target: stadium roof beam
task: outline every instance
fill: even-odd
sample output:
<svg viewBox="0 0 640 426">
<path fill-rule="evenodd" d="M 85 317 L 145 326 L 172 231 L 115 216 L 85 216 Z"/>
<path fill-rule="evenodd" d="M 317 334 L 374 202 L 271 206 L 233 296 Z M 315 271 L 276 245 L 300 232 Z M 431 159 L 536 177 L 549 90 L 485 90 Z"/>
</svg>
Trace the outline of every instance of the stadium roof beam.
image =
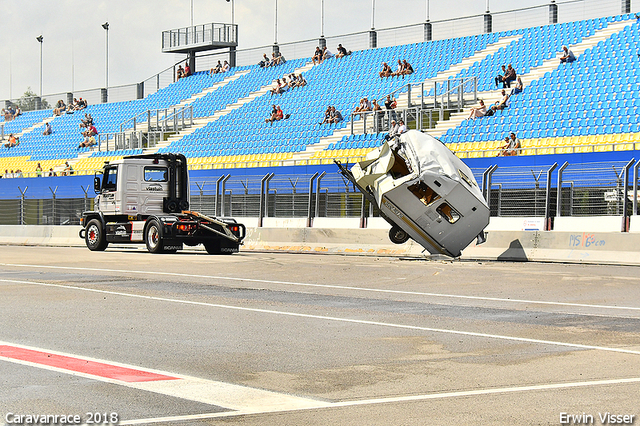
<svg viewBox="0 0 640 426">
<path fill-rule="evenodd" d="M 189 55 L 189 64 L 192 70 L 195 71 L 195 56 L 196 52 L 206 51 L 220 49 L 229 48 L 229 62 L 231 66 L 235 66 L 236 62 L 236 50 L 238 43 L 238 27 L 236 24 L 211 23 L 164 31 L 162 32 L 162 53 L 181 53 Z"/>
</svg>

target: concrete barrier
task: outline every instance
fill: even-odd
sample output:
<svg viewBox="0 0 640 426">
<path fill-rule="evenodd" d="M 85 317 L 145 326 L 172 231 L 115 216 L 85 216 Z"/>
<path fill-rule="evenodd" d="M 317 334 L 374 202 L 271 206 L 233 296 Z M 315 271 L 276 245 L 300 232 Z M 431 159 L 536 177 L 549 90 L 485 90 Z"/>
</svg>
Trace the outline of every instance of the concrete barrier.
<svg viewBox="0 0 640 426">
<path fill-rule="evenodd" d="M 640 265 L 640 233 L 604 232 L 516 231 L 491 230 L 487 232 L 487 241 L 481 245 L 472 244 L 463 251 L 462 259 L 514 261 L 540 261 Z M 417 257 L 428 255 L 421 246 L 411 241 L 401 245 L 393 245 L 388 238 L 388 230 L 381 227 L 376 229 L 342 228 L 304 228 L 249 227 L 242 250 L 259 250 L 302 253 L 325 253 L 385 256 L 410 256 Z M 79 226 L 27 226 L 5 225 L 0 227 L 0 244 L 21 245 L 84 246 L 84 241 L 78 237 Z"/>
</svg>

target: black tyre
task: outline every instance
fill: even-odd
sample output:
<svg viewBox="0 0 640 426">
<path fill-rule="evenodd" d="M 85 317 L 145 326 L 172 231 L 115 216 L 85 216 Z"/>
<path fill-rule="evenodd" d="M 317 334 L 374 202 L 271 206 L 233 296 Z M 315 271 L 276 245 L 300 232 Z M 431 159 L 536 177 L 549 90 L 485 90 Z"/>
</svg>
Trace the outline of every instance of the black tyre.
<svg viewBox="0 0 640 426">
<path fill-rule="evenodd" d="M 163 249 L 161 229 L 160 225 L 158 221 L 153 219 L 148 222 L 145 232 L 145 243 L 147 248 L 150 253 L 163 253 Z"/>
<path fill-rule="evenodd" d="M 391 241 L 395 244 L 402 244 L 409 240 L 409 235 L 405 231 L 400 228 L 396 226 L 394 226 L 390 229 L 389 233 L 389 237 Z"/>
<path fill-rule="evenodd" d="M 106 234 L 104 230 L 101 222 L 97 219 L 93 219 L 89 221 L 89 222 L 85 230 L 85 241 L 88 248 L 92 251 L 103 251 L 107 248 L 108 244 L 106 238 Z"/>
</svg>

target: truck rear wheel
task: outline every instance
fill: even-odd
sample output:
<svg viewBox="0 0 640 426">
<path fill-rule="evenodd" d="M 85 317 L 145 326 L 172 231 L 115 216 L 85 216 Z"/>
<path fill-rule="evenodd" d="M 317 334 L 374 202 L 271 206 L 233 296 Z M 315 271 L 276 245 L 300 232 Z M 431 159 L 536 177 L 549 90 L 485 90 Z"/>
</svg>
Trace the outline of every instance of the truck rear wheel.
<svg viewBox="0 0 640 426">
<path fill-rule="evenodd" d="M 145 237 L 145 243 L 147 248 L 150 253 L 163 253 L 161 230 L 160 225 L 158 221 L 152 218 L 149 222 L 146 228 Z"/>
<path fill-rule="evenodd" d="M 391 241 L 395 244 L 402 244 L 406 242 L 410 238 L 408 234 L 403 230 L 397 226 L 393 226 L 390 230 L 389 233 L 389 237 Z"/>
<path fill-rule="evenodd" d="M 107 248 L 108 244 L 104 230 L 101 222 L 96 219 L 91 219 L 88 224 L 85 231 L 85 241 L 88 248 L 92 251 L 103 251 Z"/>
</svg>

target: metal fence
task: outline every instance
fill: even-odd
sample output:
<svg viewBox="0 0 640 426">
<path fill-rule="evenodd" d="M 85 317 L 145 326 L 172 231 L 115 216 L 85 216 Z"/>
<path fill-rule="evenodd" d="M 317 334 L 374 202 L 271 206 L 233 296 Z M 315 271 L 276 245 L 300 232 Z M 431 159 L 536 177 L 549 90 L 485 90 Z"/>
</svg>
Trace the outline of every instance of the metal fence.
<svg viewBox="0 0 640 426">
<path fill-rule="evenodd" d="M 560 23 L 615 15 L 639 11 L 638 5 L 632 8 L 629 0 L 571 0 L 554 2 L 546 4 L 505 11 L 490 12 L 491 32 L 497 32 L 546 25 L 555 22 Z M 431 39 L 436 40 L 475 35 L 485 33 L 487 29 L 487 14 L 424 22 L 416 24 L 375 30 L 375 47 L 384 47 L 421 42 Z M 44 95 L 42 99 L 48 101 L 48 109 L 53 106 L 58 99 L 67 99 L 68 94 L 86 99 L 91 104 L 134 100 L 154 93 L 176 81 L 176 70 L 182 60 L 172 66 L 140 82 L 115 87 L 101 88 Z M 353 51 L 372 48 L 371 30 L 327 37 L 323 40 L 331 49 L 339 43 Z M 287 59 L 298 59 L 312 56 L 315 47 L 321 43 L 319 38 L 279 44 L 278 48 Z M 236 51 L 236 66 L 252 65 L 258 63 L 264 53 L 272 51 L 274 46 L 270 44 Z M 196 70 L 209 70 L 219 61 L 229 58 L 229 52 L 217 51 L 213 53 L 202 54 L 196 57 Z M 20 104 L 24 111 L 47 108 L 39 99 L 13 99 L 5 100 L 5 105 Z M 231 38 L 238 37 L 232 33 Z M 557 12 L 553 15 L 554 7 Z"/>
<path fill-rule="evenodd" d="M 628 162 L 544 164 L 535 166 L 492 167 L 473 170 L 490 205 L 492 216 L 543 217 L 547 219 L 560 216 L 627 216 L 640 213 L 637 202 L 639 163 L 632 159 Z M 295 175 L 270 173 L 260 176 L 233 175 L 228 173 L 191 179 L 190 195 L 191 209 L 215 216 L 258 217 L 261 225 L 263 218 L 306 218 L 310 227 L 315 217 L 362 218 L 379 215 L 377 211 L 339 174 L 325 171 L 309 175 Z M 78 224 L 83 210 L 93 208 L 93 195 L 88 187 L 73 187 L 73 180 L 69 179 L 66 187 L 49 188 L 51 197 L 31 197 L 27 187 L 16 186 L 18 197 L 0 200 L 0 224 Z M 64 198 L 55 194 L 82 194 Z"/>
</svg>

